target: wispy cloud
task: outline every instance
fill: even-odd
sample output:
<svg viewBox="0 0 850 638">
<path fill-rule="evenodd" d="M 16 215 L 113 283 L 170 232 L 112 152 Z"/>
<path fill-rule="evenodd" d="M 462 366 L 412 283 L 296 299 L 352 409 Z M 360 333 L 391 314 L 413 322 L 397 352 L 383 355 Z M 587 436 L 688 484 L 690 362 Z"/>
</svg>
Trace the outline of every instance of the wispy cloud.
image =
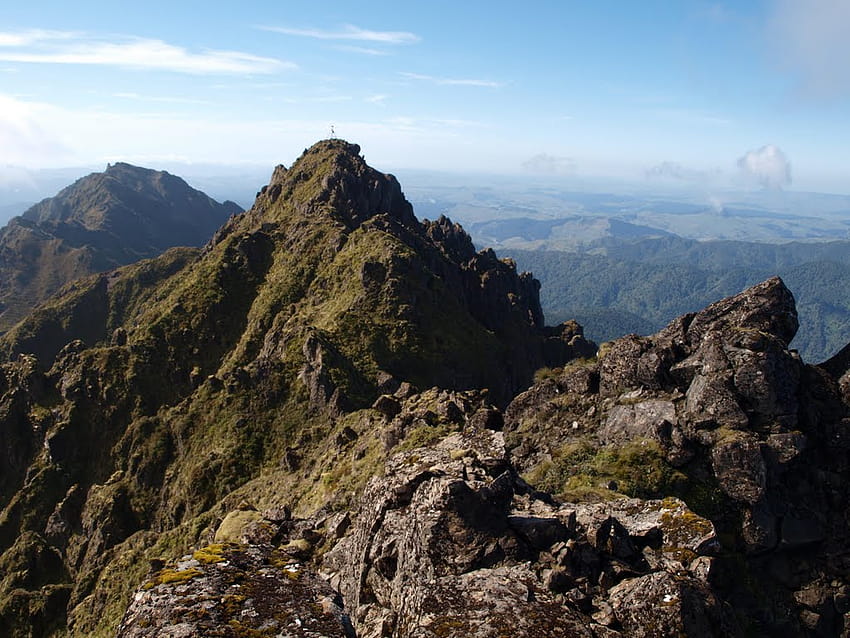
<svg viewBox="0 0 850 638">
<path fill-rule="evenodd" d="M 258 26 L 262 30 L 278 33 L 324 40 L 344 40 L 389 44 L 393 45 L 418 43 L 422 38 L 413 33 L 405 31 L 377 31 L 366 29 L 353 25 L 345 25 L 337 30 L 333 30 L 306 28 L 297 28 L 274 26 Z"/>
<path fill-rule="evenodd" d="M 0 47 L 20 47 L 51 40 L 66 40 L 78 37 L 78 34 L 71 32 L 34 29 L 14 32 L 0 32 Z"/>
<path fill-rule="evenodd" d="M 161 103 L 192 104 L 209 104 L 209 101 L 192 98 L 186 98 L 170 96 L 152 96 L 129 92 L 113 93 L 113 97 L 122 99 L 143 101 Z"/>
<path fill-rule="evenodd" d="M 337 50 L 371 56 L 384 56 L 389 55 L 389 51 L 374 48 L 346 45 L 340 45 L 335 47 Z"/>
<path fill-rule="evenodd" d="M 706 170 L 696 169 L 676 161 L 666 160 L 652 166 L 645 170 L 645 177 L 652 180 L 656 179 L 683 182 L 706 183 L 710 180 L 718 178 L 721 174 L 720 169 Z"/>
<path fill-rule="evenodd" d="M 413 80 L 433 83 L 439 85 L 464 86 L 468 86 L 492 88 L 498 88 L 504 85 L 502 83 L 489 80 L 479 79 L 463 79 L 439 77 L 409 72 L 398 72 L 402 77 Z"/>
<path fill-rule="evenodd" d="M 162 161 L 180 159 L 193 162 L 260 163 L 269 166 L 294 160 L 299 150 L 316 140 L 327 136 L 329 120 L 325 117 L 291 119 L 284 117 L 258 117 L 250 118 L 194 113 L 142 116 L 138 113 L 87 108 L 74 108 L 17 99 L 0 93 L 0 163 L 36 167 L 98 164 L 102 162 L 122 160 L 155 167 Z M 424 149 L 439 155 L 442 166 L 460 167 L 468 164 L 471 159 L 461 154 L 445 157 L 445 149 L 449 145 L 469 139 L 471 122 L 413 118 L 390 118 L 377 121 L 334 119 L 336 132 L 347 139 L 368 141 L 369 155 L 377 165 L 423 167 L 428 164 L 411 164 L 410 148 Z M 301 113 L 312 114 L 308 108 Z"/>
<path fill-rule="evenodd" d="M 292 104 L 317 103 L 335 103 L 352 101 L 353 100 L 352 96 L 337 94 L 332 95 L 307 96 L 297 97 L 292 97 L 274 98 L 282 103 Z"/>
<path fill-rule="evenodd" d="M 540 153 L 528 159 L 522 163 L 522 168 L 536 174 L 559 175 L 573 175 L 576 171 L 576 162 L 573 158 L 561 156 L 557 156 L 546 153 Z"/>
<path fill-rule="evenodd" d="M 37 163 L 42 157 L 69 157 L 69 151 L 55 134 L 44 127 L 43 122 L 57 110 L 46 104 L 24 100 L 12 96 L 0 94 L 0 164 L 24 164 Z"/>
<path fill-rule="evenodd" d="M 128 37 L 109 40 L 70 32 L 38 31 L 0 32 L 0 61 L 37 64 L 69 64 L 111 66 L 141 70 L 153 70 L 192 74 L 268 74 L 298 67 L 294 63 L 238 51 L 218 50 L 207 49 L 196 52 L 155 39 Z"/>
<path fill-rule="evenodd" d="M 377 95 L 372 95 L 365 98 L 365 102 L 375 104 L 381 106 L 385 106 L 385 102 L 389 96 L 384 94 L 375 94 Z"/>
</svg>

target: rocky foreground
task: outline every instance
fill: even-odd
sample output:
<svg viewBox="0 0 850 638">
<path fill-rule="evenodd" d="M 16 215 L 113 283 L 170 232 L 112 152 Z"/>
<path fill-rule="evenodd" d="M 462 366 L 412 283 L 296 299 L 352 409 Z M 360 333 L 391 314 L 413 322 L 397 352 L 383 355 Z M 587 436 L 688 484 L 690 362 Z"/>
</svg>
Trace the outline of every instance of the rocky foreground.
<svg viewBox="0 0 850 638">
<path fill-rule="evenodd" d="M 289 169 L 279 167 L 251 210 L 232 219 L 197 259 L 164 267 L 165 257 L 91 280 L 53 306 L 57 320 L 48 336 L 67 345 L 38 359 L 26 353 L 26 339 L 38 341 L 41 323 L 22 325 L 0 344 L 9 353 L 0 396 L 0 634 L 14 636 L 487 636 L 850 636 L 850 527 L 848 519 L 850 373 L 845 352 L 821 367 L 808 366 L 788 346 L 798 326 L 793 296 L 777 277 L 674 322 L 655 336 L 623 338 L 595 350 L 575 323 L 544 328 L 534 280 L 488 251 L 475 252 L 467 235 L 449 220 L 418 222 L 394 179 L 366 166 L 354 145 L 333 139 L 313 146 Z M 99 335 L 81 343 L 72 326 L 82 296 L 99 320 Z"/>
<path fill-rule="evenodd" d="M 473 395 L 434 391 L 408 396 L 407 388 L 376 402 L 387 444 L 411 427 L 442 415 L 456 432 L 391 456 L 351 510 L 303 519 L 245 508 L 226 515 L 209 547 L 156 574 L 138 592 L 118 636 L 156 636 L 170 626 L 186 632 L 172 635 L 211 635 L 210 617 L 225 636 L 249 628 L 260 635 L 417 636 L 621 636 L 848 635 L 850 619 L 847 486 L 849 439 L 842 381 L 803 363 L 787 346 L 797 326 L 792 296 L 776 278 L 690 316 L 682 317 L 652 338 L 627 337 L 606 346 L 598 360 L 580 361 L 556 371 L 517 398 L 502 415 Z M 219 574 L 244 564 L 245 553 L 262 558 L 240 578 L 221 579 Z M 267 576 L 274 592 L 256 596 L 251 580 L 277 568 L 290 571 Z M 271 600 L 288 601 L 277 612 L 260 609 Z M 221 551 L 221 562 L 208 563 L 203 557 L 207 551 Z M 527 481 L 534 477 L 556 493 L 541 491 Z"/>
</svg>

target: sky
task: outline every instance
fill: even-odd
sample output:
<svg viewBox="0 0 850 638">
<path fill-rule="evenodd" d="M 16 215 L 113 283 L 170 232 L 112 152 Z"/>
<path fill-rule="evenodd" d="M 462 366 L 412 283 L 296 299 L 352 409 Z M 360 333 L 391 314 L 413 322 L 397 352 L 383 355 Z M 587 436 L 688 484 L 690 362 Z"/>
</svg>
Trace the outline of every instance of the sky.
<svg viewBox="0 0 850 638">
<path fill-rule="evenodd" d="M 38 168 L 100 164 L 121 160 L 156 168 L 177 163 L 275 166 L 290 163 L 308 146 L 331 133 L 360 144 L 368 162 L 376 167 L 555 176 L 600 176 L 662 184 L 714 183 L 734 187 L 850 192 L 850 3 L 846 0 L 740 0 L 735 2 L 596 0 L 449 2 L 251 1 L 232 3 L 144 1 L 139 3 L 42 1 L 6 3 L 0 23 L 0 166 Z"/>
</svg>

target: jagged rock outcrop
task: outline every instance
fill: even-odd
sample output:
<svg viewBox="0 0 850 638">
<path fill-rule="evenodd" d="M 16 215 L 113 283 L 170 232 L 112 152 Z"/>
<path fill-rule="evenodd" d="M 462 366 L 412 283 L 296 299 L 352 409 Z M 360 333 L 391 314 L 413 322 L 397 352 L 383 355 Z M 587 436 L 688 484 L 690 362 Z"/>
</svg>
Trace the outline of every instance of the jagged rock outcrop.
<svg viewBox="0 0 850 638">
<path fill-rule="evenodd" d="M 400 636 L 593 635 L 677 635 L 729 636 L 736 628 L 728 608 L 712 594 L 706 578 L 717 543 L 711 522 L 695 515 L 678 499 L 642 502 L 635 499 L 596 505 L 559 504 L 531 488 L 515 474 L 506 456 L 501 433 L 472 427 L 429 446 L 390 458 L 384 476 L 371 480 L 353 517 L 351 531 L 322 558 L 322 572 L 341 593 L 361 637 Z"/>
<path fill-rule="evenodd" d="M 473 404 L 483 420 L 498 421 L 498 409 L 531 383 L 535 369 L 595 351 L 575 324 L 544 328 L 534 280 L 488 251 L 476 252 L 464 230 L 445 219 L 419 223 L 396 180 L 365 165 L 356 145 L 328 139 L 307 150 L 290 168 L 278 167 L 250 210 L 232 217 L 200 252 L 181 250 L 79 281 L 0 339 L 8 383 L 0 405 L 8 405 L 8 418 L 0 418 L 0 439 L 17 445 L 0 459 L 0 555 L 12 570 L 23 570 L 28 548 L 11 549 L 20 537 L 61 557 L 63 565 L 42 582 L 0 583 L 0 630 L 11 636 L 39 623 L 78 635 L 109 635 L 150 561 L 170 560 L 196 546 L 239 494 L 270 508 L 286 493 L 285 505 L 300 513 L 353 504 L 369 477 L 382 471 L 383 459 L 408 438 L 424 440 L 456 430 L 464 421 L 458 415 Z M 422 393 L 418 407 L 408 402 L 387 422 L 393 401 L 406 401 L 414 387 L 443 389 Z M 443 413 L 427 406 L 441 392 L 454 392 L 456 408 Z"/>
<path fill-rule="evenodd" d="M 245 605 L 223 605 L 234 595 L 233 576 L 210 578 L 206 566 L 211 555 L 230 574 L 230 554 L 257 558 L 249 565 L 243 560 L 242 582 L 256 579 L 281 566 L 312 584 L 316 569 L 342 603 L 358 636 L 408 636 L 665 635 L 728 636 L 740 633 L 730 607 L 713 593 L 709 579 L 720 544 L 712 522 L 695 514 L 679 499 L 648 500 L 628 499 L 593 504 L 561 504 L 526 484 L 512 469 L 500 432 L 482 425 L 498 425 L 474 394 L 430 390 L 419 394 L 401 387 L 381 405 L 396 405 L 389 413 L 376 407 L 385 426 L 382 445 L 398 451 L 384 464 L 384 472 L 370 480 L 350 512 L 320 512 L 304 520 L 292 516 L 289 508 L 280 505 L 261 512 L 244 503 L 223 516 L 206 538 L 215 542 L 167 567 L 157 564 L 135 596 L 118 633 L 122 637 L 200 627 L 195 611 L 204 599 L 209 613 L 202 615 L 206 632 L 244 623 Z M 251 608 L 253 626 L 280 626 L 279 612 Z M 305 625 L 328 618 L 316 605 L 298 616 Z M 268 583 L 288 592 L 292 586 L 285 575 L 284 583 Z M 340 436 L 353 442 L 359 434 L 342 430 Z M 398 430 L 406 422 L 411 430 Z"/>
<path fill-rule="evenodd" d="M 533 483 L 569 498 L 597 498 L 617 491 L 637 496 L 677 494 L 714 522 L 727 538 L 714 583 L 749 621 L 750 631 L 802 635 L 838 635 L 848 624 L 843 602 L 850 562 L 846 491 L 838 487 L 850 479 L 848 413 L 835 380 L 825 370 L 806 365 L 787 347 L 798 325 L 792 295 L 777 277 L 694 314 L 681 317 L 653 337 L 628 336 L 604 346 L 597 361 L 570 367 L 519 396 L 506 411 L 505 428 L 513 459 Z M 801 595 L 816 583 L 821 596 L 817 608 L 798 603 Z"/>
<path fill-rule="evenodd" d="M 234 202 L 219 203 L 169 173 L 142 168 L 117 162 L 102 173 L 95 173 L 82 178 L 56 195 L 35 205 L 0 229 L 0 332 L 7 331 L 35 307 L 66 285 L 79 278 L 157 255 L 174 246 L 201 246 L 228 217 L 242 211 Z"/>
</svg>

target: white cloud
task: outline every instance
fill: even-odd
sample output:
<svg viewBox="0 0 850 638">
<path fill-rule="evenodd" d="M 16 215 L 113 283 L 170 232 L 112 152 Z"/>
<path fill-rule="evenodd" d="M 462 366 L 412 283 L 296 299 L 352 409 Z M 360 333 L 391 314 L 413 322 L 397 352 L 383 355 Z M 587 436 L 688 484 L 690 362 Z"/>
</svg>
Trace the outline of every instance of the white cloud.
<svg viewBox="0 0 850 638">
<path fill-rule="evenodd" d="M 741 175 L 747 182 L 756 184 L 764 188 L 773 189 L 778 189 L 791 184 L 791 169 L 789 161 L 781 150 L 775 145 L 769 144 L 748 152 L 738 160 L 737 164 Z"/>
<path fill-rule="evenodd" d="M 124 38 L 119 41 L 106 41 L 99 38 L 66 32 L 28 31 L 17 33 L 0 31 L 0 61 L 39 64 L 70 64 L 112 66 L 142 70 L 154 70 L 193 74 L 267 74 L 298 67 L 294 63 L 238 51 L 216 50 L 204 50 L 196 53 L 160 40 L 140 38 Z"/>
<path fill-rule="evenodd" d="M 464 86 L 468 86 L 492 88 L 498 88 L 502 86 L 502 83 L 489 80 L 475 79 L 460 79 L 440 77 L 408 72 L 400 72 L 399 75 L 412 80 L 430 82 L 439 85 Z"/>
<path fill-rule="evenodd" d="M 17 47 L 28 46 L 36 43 L 54 40 L 67 40 L 77 37 L 77 34 L 70 32 L 31 29 L 29 30 L 14 32 L 0 32 L 0 47 Z"/>
<path fill-rule="evenodd" d="M 154 167 L 177 158 L 191 162 L 256 163 L 268 165 L 291 162 L 303 148 L 328 135 L 328 119 L 278 119 L 270 118 L 240 119 L 199 114 L 116 112 L 101 109 L 71 108 L 19 99 L 0 93 L 0 163 L 36 168 L 99 164 L 120 160 Z M 465 141 L 473 121 L 418 118 L 390 118 L 382 121 L 333 120 L 338 135 L 361 144 L 379 167 L 383 161 L 405 166 L 427 165 L 426 158 L 438 158 L 445 163 L 445 148 Z M 461 167 L 473 161 L 460 150 L 447 161 Z M 418 148 L 424 154 L 411 160 L 409 148 Z"/>
<path fill-rule="evenodd" d="M 411 44 L 421 41 L 420 37 L 414 33 L 403 31 L 378 31 L 363 29 L 354 25 L 344 25 L 340 30 L 308 29 L 271 26 L 258 26 L 259 29 L 272 32 L 324 40 L 346 40 L 387 44 L 395 45 L 400 44 Z"/>
<path fill-rule="evenodd" d="M 702 170 L 698 170 L 673 161 L 664 161 L 647 169 L 645 173 L 646 177 L 650 179 L 669 179 L 686 182 L 703 182 L 710 178 L 718 177 L 719 171 L 710 172 Z"/>
<path fill-rule="evenodd" d="M 385 102 L 389 96 L 384 94 L 375 94 L 377 95 L 372 95 L 364 99 L 366 102 L 374 104 L 381 106 L 385 106 Z"/>
<path fill-rule="evenodd" d="M 545 153 L 540 153 L 530 158 L 522 163 L 522 168 L 535 174 L 558 175 L 573 175 L 576 171 L 576 162 L 572 158 L 552 155 Z"/>
<path fill-rule="evenodd" d="M 210 104 L 210 101 L 191 98 L 186 98 L 171 96 L 158 96 L 144 95 L 132 92 L 113 93 L 113 97 L 130 100 L 145 101 L 149 102 L 183 104 Z"/>
<path fill-rule="evenodd" d="M 847 32 L 850 27 L 850 3 L 846 0 L 775 0 L 768 33 L 774 53 L 786 69 L 798 75 L 805 91 L 820 97 L 829 97 L 850 94 L 850 39 Z"/>
<path fill-rule="evenodd" d="M 345 45 L 341 45 L 334 48 L 341 51 L 373 56 L 385 56 L 389 54 L 388 51 L 373 48 Z"/>
</svg>

